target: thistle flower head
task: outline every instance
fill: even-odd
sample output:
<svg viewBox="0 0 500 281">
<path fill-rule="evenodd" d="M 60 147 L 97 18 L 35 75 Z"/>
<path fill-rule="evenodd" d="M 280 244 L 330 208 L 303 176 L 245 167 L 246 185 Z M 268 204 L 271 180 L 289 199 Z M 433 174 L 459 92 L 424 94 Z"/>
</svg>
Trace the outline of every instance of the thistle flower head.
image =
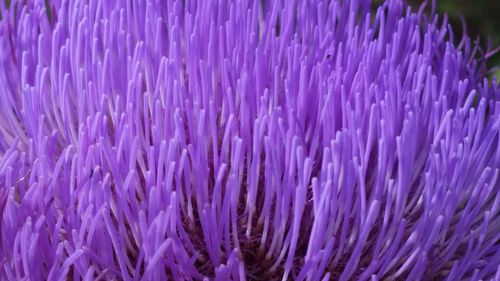
<svg viewBox="0 0 500 281">
<path fill-rule="evenodd" d="M 399 0 L 388 0 L 374 11 L 369 0 L 279 0 L 275 1 L 175 0 L 77 0 L 23 1 L 0 1 L 0 275 L 2 280 L 470 280 L 500 280 L 500 92 L 497 82 L 488 83 L 480 51 L 464 34 L 459 42 L 444 18 L 422 8 L 416 12 Z"/>
</svg>

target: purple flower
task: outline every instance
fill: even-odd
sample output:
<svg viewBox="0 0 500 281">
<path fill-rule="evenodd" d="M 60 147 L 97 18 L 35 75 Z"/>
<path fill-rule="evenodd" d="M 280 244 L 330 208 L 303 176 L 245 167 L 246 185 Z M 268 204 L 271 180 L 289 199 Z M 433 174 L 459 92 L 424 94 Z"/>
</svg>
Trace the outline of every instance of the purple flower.
<svg viewBox="0 0 500 281">
<path fill-rule="evenodd" d="M 245 280 L 500 280 L 500 90 L 497 82 L 487 83 L 484 57 L 465 34 L 457 45 L 455 36 L 445 18 L 421 10 L 413 11 L 400 0 L 388 0 L 373 13 L 369 0 L 336 1 L 318 0 L 237 1 L 215 0 L 53 0 L 0 1 L 0 280 Z"/>
</svg>

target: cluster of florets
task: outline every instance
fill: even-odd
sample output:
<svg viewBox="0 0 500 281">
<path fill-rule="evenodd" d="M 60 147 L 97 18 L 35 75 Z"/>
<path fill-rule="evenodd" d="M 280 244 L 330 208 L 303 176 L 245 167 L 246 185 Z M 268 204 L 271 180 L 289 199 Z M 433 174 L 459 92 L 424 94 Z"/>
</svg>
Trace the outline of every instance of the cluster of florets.
<svg viewBox="0 0 500 281">
<path fill-rule="evenodd" d="M 458 44 L 446 20 L 424 10 L 413 11 L 400 0 L 388 0 L 374 11 L 368 0 L 252 0 L 143 0 L 133 1 L 107 0 L 0 1 L 0 280 L 239 280 L 500 280 L 500 92 L 497 83 L 484 80 L 485 70 L 474 46 L 465 35 Z"/>
</svg>

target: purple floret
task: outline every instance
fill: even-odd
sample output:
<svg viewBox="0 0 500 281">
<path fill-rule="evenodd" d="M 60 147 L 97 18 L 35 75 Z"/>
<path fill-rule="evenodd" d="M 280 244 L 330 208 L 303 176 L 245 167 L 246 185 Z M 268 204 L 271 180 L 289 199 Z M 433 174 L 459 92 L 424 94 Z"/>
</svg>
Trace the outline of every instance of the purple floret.
<svg viewBox="0 0 500 281">
<path fill-rule="evenodd" d="M 458 41 L 445 18 L 423 8 L 415 12 L 402 0 L 387 0 L 374 11 L 369 0 L 48 0 L 0 0 L 0 280 L 293 280 L 322 281 L 431 280 L 500 281 L 500 89 L 498 83 L 486 80 L 485 55 L 465 34 Z"/>
</svg>

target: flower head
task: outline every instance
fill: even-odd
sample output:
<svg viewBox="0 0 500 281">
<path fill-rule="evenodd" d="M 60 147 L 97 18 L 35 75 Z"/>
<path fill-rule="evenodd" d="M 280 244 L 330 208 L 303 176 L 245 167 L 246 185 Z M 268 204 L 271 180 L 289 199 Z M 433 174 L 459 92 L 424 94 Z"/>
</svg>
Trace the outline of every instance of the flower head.
<svg viewBox="0 0 500 281">
<path fill-rule="evenodd" d="M 79 0 L 0 1 L 0 265 L 1 279 L 12 280 L 139 280 L 439 280 L 500 280 L 500 89 L 484 79 L 484 64 L 466 34 L 458 45 L 446 19 L 421 9 L 413 12 L 402 0 L 388 0 L 373 12 L 368 0 L 280 0 L 276 1 L 172 0 Z"/>
</svg>

